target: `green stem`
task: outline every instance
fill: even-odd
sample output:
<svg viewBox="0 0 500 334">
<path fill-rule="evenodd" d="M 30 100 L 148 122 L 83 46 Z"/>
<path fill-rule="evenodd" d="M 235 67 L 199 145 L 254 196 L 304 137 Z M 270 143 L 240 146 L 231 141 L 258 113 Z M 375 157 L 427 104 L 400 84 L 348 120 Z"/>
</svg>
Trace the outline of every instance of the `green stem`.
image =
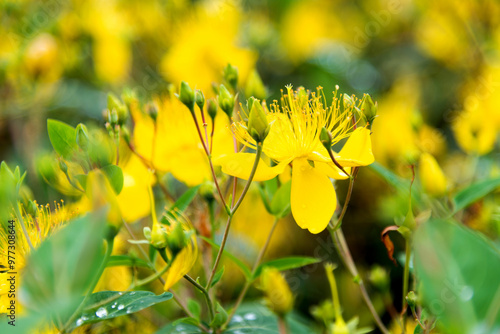
<svg viewBox="0 0 500 334">
<path fill-rule="evenodd" d="M 349 204 L 352 194 L 354 183 L 357 174 L 358 168 L 354 167 L 352 172 L 353 172 L 352 176 L 350 176 L 348 190 L 341 213 L 338 219 L 337 223 L 334 227 L 334 229 L 338 229 L 341 225 Z"/>
<path fill-rule="evenodd" d="M 404 334 L 406 329 L 407 314 L 406 309 L 407 311 L 407 302 L 406 297 L 408 293 L 409 278 L 410 266 L 411 251 L 410 242 L 407 238 L 406 240 L 405 245 L 405 251 L 406 255 L 405 260 L 404 274 L 403 283 L 402 309 L 402 314 L 403 318 L 402 325 L 403 323 L 402 333 Z"/>
<path fill-rule="evenodd" d="M 360 289 L 363 298 L 379 329 L 385 334 L 389 334 L 388 330 L 383 323 L 378 315 L 368 294 L 365 286 L 363 281 L 360 277 L 357 269 L 352 257 L 341 228 L 335 230 L 329 226 L 329 229 L 336 248 L 341 258 L 353 277 L 357 279 Z"/>
<path fill-rule="evenodd" d="M 97 273 L 94 277 L 92 283 L 91 281 L 90 287 L 87 293 L 78 307 L 66 323 L 61 331 L 63 334 L 69 328 L 75 319 L 83 309 L 88 298 L 92 294 L 98 283 L 107 265 L 109 259 L 111 255 L 113 249 L 114 239 L 107 239 L 107 246 L 105 254 Z"/>
<path fill-rule="evenodd" d="M 221 258 L 227 239 L 232 219 L 235 213 L 241 204 L 245 196 L 248 191 L 253 179 L 254 175 L 255 175 L 262 151 L 262 145 L 258 145 L 255 160 L 250 174 L 247 182 L 238 200 L 235 204 L 231 209 L 229 213 L 228 220 L 226 226 L 221 244 L 209 279 L 205 288 L 210 291 L 211 284 Z"/>
<path fill-rule="evenodd" d="M 145 285 L 154 281 L 157 279 L 158 279 L 164 274 L 165 274 L 170 267 L 171 263 L 167 263 L 167 265 L 160 271 L 159 272 L 155 270 L 155 273 L 144 279 L 140 280 L 129 289 L 130 290 L 134 289 L 136 287 L 140 286 Z"/>
<path fill-rule="evenodd" d="M 214 318 L 214 313 L 213 304 L 210 297 L 209 292 L 208 290 L 201 285 L 188 275 L 185 275 L 184 278 L 196 287 L 196 288 L 202 292 L 205 297 L 209 311 L 210 316 L 210 320 Z"/>
<path fill-rule="evenodd" d="M 273 225 L 269 233 L 264 245 L 260 251 L 256 260 L 253 266 L 252 273 L 252 277 L 254 277 L 257 270 L 261 262 L 270 243 L 271 238 L 279 220 L 278 218 L 275 218 Z M 243 288 L 240 293 L 234 306 L 228 317 L 228 319 L 225 324 L 225 327 L 229 323 L 232 318 L 243 300 L 248 290 L 253 282 L 252 280 L 247 280 Z"/>
</svg>

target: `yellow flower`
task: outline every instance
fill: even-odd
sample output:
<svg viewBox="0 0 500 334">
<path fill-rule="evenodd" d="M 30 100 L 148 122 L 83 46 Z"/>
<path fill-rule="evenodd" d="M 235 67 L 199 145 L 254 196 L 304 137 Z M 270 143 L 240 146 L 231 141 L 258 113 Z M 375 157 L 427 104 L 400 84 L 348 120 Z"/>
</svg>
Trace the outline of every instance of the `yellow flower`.
<svg viewBox="0 0 500 334">
<path fill-rule="evenodd" d="M 261 161 L 254 177 L 254 181 L 262 181 L 270 179 L 283 172 L 289 163 L 293 164 L 292 174 L 291 207 L 294 219 L 301 228 L 307 229 L 312 233 L 319 233 L 325 229 L 336 208 L 336 195 L 335 190 L 329 178 L 344 179 L 348 177 L 334 165 L 319 139 L 322 126 L 331 131 L 333 138 L 332 145 L 339 143 L 342 139 L 349 138 L 340 152 L 335 154 L 335 159 L 344 167 L 364 166 L 372 163 L 374 159 L 371 149 L 370 131 L 365 126 L 353 130 L 353 117 L 354 103 L 346 106 L 343 113 L 339 103 L 344 103 L 335 96 L 332 105 L 328 107 L 322 90 L 318 88 L 318 94 L 313 93 L 309 95 L 302 89 L 294 91 L 288 86 L 288 90 L 281 100 L 281 109 L 277 103 L 272 104 L 270 109 L 264 106 L 270 126 L 270 131 L 263 144 L 263 153 L 279 164 L 271 168 Z M 224 173 L 244 179 L 248 179 L 256 155 L 251 153 L 233 153 L 218 157 L 214 162 L 221 165 Z M 256 142 L 248 132 L 246 122 L 236 122 L 231 126 L 237 139 L 249 148 L 256 149 Z"/>
<path fill-rule="evenodd" d="M 433 156 L 427 153 L 423 153 L 420 157 L 419 172 L 421 184 L 425 192 L 433 196 L 441 196 L 445 194 L 447 186 L 447 181 L 445 176 L 439 165 Z"/>
<path fill-rule="evenodd" d="M 139 154 L 152 163 L 154 168 L 164 172 L 170 172 L 174 177 L 190 186 L 198 185 L 211 178 L 209 163 L 199 138 L 191 115 L 186 108 L 178 99 L 168 97 L 157 101 L 158 112 L 156 124 L 151 117 L 137 110 L 131 110 L 135 125 L 133 136 L 135 147 Z M 215 131 L 213 141 L 213 155 L 219 155 L 225 153 L 233 152 L 233 144 L 231 136 L 226 127 L 229 123 L 225 114 L 219 111 L 215 121 Z M 210 117 L 205 114 L 205 119 L 207 123 L 207 131 L 210 131 L 212 124 Z M 199 116 L 198 118 L 203 135 L 204 134 L 203 125 Z"/>
<path fill-rule="evenodd" d="M 264 267 L 260 280 L 260 289 L 264 291 L 269 306 L 277 315 L 284 315 L 293 309 L 294 298 L 286 280 L 277 268 L 268 267 Z"/>
<path fill-rule="evenodd" d="M 240 20 L 240 13 L 237 5 L 229 1 L 221 1 L 211 8 L 208 3 L 201 3 L 193 8 L 191 14 L 171 33 L 173 37 L 172 44 L 162 60 L 160 65 L 163 75 L 171 82 L 178 83 L 182 80 L 189 82 L 197 88 L 207 92 L 211 91 L 212 81 L 221 81 L 223 68 L 230 63 L 239 69 L 240 82 L 244 82 L 255 64 L 256 56 L 254 52 L 237 46 L 237 37 Z"/>
<path fill-rule="evenodd" d="M 33 216 L 25 212 L 24 208 L 22 208 L 22 215 L 26 228 L 28 236 L 33 246 L 36 248 L 52 233 L 73 217 L 75 213 L 68 210 L 65 206 L 63 201 L 59 203 L 54 202 L 54 210 L 52 211 L 49 205 L 41 206 L 36 205 L 36 214 Z M 24 268 L 26 259 L 30 251 L 30 248 L 21 227 L 19 220 L 15 218 L 14 228 L 16 232 L 15 255 L 15 268 L 17 273 L 16 278 L 16 284 L 19 285 L 19 272 Z M 0 314 L 5 313 L 10 301 L 8 297 L 9 286 L 7 284 L 6 278 L 7 274 L 0 274 Z M 8 263 L 9 239 L 9 235 L 5 229 L 0 228 L 0 264 L 6 265 Z"/>
</svg>

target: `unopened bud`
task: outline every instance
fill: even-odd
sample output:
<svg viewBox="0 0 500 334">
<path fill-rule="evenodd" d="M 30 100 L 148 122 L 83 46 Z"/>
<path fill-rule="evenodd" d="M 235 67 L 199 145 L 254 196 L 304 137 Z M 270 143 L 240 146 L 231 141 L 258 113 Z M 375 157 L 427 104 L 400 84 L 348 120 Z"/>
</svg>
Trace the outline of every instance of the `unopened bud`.
<svg viewBox="0 0 500 334">
<path fill-rule="evenodd" d="M 127 120 L 128 116 L 128 110 L 127 106 L 118 99 L 114 94 L 110 93 L 108 95 L 108 109 L 111 111 L 116 110 L 117 116 L 116 124 L 117 123 L 122 124 Z"/>
<path fill-rule="evenodd" d="M 361 108 L 366 118 L 367 122 L 371 125 L 377 115 L 377 113 L 378 107 L 376 102 L 374 103 L 370 95 L 365 93 L 365 97 Z"/>
<path fill-rule="evenodd" d="M 196 90 L 195 91 L 195 101 L 197 105 L 200 109 L 200 110 L 203 109 L 205 102 L 205 97 L 202 91 L 198 89 Z"/>
<path fill-rule="evenodd" d="M 254 97 L 261 100 L 265 99 L 267 95 L 266 89 L 257 71 L 254 69 L 250 74 L 246 84 L 245 93 L 247 97 L 253 96 Z"/>
<path fill-rule="evenodd" d="M 112 127 L 113 127 L 118 124 L 118 120 L 119 120 L 117 111 L 115 110 L 117 109 L 111 109 L 108 115 L 108 121 Z"/>
<path fill-rule="evenodd" d="M 418 297 L 415 293 L 414 291 L 409 291 L 406 297 L 406 301 L 407 301 L 409 306 L 413 309 L 418 303 Z"/>
<path fill-rule="evenodd" d="M 225 80 L 230 86 L 233 90 L 234 91 L 235 91 L 237 86 L 238 80 L 238 69 L 230 64 L 229 64 L 224 68 L 223 75 L 223 76 Z"/>
<path fill-rule="evenodd" d="M 266 113 L 263 108 L 259 100 L 251 98 L 253 100 L 252 105 L 250 112 L 248 124 L 248 130 L 253 139 L 258 143 L 262 143 L 268 135 L 270 128 Z"/>
<path fill-rule="evenodd" d="M 169 249 L 173 255 L 174 256 L 180 252 L 187 244 L 187 240 L 181 223 L 177 222 L 174 227 L 167 236 L 167 244 Z"/>
<path fill-rule="evenodd" d="M 234 98 L 224 85 L 221 84 L 220 86 L 218 98 L 218 102 L 220 107 L 228 116 L 231 119 L 235 103 Z"/>
<path fill-rule="evenodd" d="M 78 146 L 85 152 L 88 150 L 89 144 L 88 130 L 84 124 L 81 123 L 77 125 L 76 132 L 76 141 Z"/>
<path fill-rule="evenodd" d="M 324 127 L 322 127 L 320 135 L 320 140 L 324 147 L 328 150 L 330 150 L 332 145 L 332 142 L 333 138 L 331 132 L 329 131 Z"/>
<path fill-rule="evenodd" d="M 64 161 L 65 160 L 60 159 L 59 161 L 59 165 L 60 169 L 64 172 L 63 173 L 67 174 L 68 170 L 68 166 L 67 165 Z"/>
<path fill-rule="evenodd" d="M 439 165 L 433 156 L 428 153 L 422 153 L 420 157 L 419 170 L 420 179 L 423 190 L 430 195 L 438 197 L 443 195 L 446 193 L 447 185 L 447 180 L 444 174 Z"/>
<path fill-rule="evenodd" d="M 122 126 L 121 129 L 121 133 L 126 143 L 129 144 L 131 143 L 130 132 L 127 126 Z"/>
<path fill-rule="evenodd" d="M 386 291 L 389 286 L 389 279 L 387 271 L 383 268 L 379 266 L 374 266 L 370 272 L 369 279 L 375 287 L 382 291 Z"/>
<path fill-rule="evenodd" d="M 163 228 L 158 222 L 154 222 L 152 230 L 150 236 L 150 241 L 153 246 L 154 247 L 158 249 L 163 249 L 167 247 L 167 233 Z"/>
<path fill-rule="evenodd" d="M 199 191 L 200 195 L 208 202 L 213 202 L 215 198 L 216 187 L 214 183 L 210 181 L 206 181 L 200 185 Z"/>
<path fill-rule="evenodd" d="M 180 90 L 179 99 L 192 113 L 194 112 L 195 100 L 195 96 L 194 92 L 189 85 L 189 84 L 182 80 Z"/>
<path fill-rule="evenodd" d="M 289 286 L 285 279 L 278 269 L 271 267 L 264 267 L 261 277 L 261 284 L 260 288 L 264 291 L 268 303 L 271 310 L 277 314 L 282 316 L 289 312 L 293 307 L 293 296 Z"/>
<path fill-rule="evenodd" d="M 211 119 L 214 120 L 216 116 L 218 108 L 218 106 L 215 100 L 211 99 L 207 101 L 207 111 Z"/>
<path fill-rule="evenodd" d="M 158 115 L 158 109 L 155 103 L 148 103 L 145 108 L 146 109 L 146 113 L 156 122 Z"/>
</svg>

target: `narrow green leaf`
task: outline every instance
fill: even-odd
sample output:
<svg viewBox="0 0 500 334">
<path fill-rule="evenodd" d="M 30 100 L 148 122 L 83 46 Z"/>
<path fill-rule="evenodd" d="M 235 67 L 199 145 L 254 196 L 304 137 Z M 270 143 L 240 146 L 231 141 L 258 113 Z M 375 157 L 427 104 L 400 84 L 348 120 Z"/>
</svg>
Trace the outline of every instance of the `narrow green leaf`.
<svg viewBox="0 0 500 334">
<path fill-rule="evenodd" d="M 185 317 L 176 320 L 171 324 L 174 326 L 181 326 L 182 328 L 182 324 L 186 324 L 194 326 L 196 326 L 199 324 L 199 320 L 195 318 L 189 317 Z M 194 327 L 197 328 L 199 327 Z"/>
<path fill-rule="evenodd" d="M 409 189 L 410 183 L 410 181 L 402 178 L 391 171 L 377 162 L 375 162 L 368 166 L 371 169 L 375 172 L 390 184 L 396 188 L 400 190 L 405 190 Z"/>
<path fill-rule="evenodd" d="M 490 193 L 500 186 L 500 177 L 488 179 L 477 182 L 460 191 L 454 196 L 453 200 L 455 204 L 454 209 L 454 213 L 455 213 L 465 208 L 471 204 L 482 198 Z"/>
<path fill-rule="evenodd" d="M 50 141 L 55 151 L 60 155 L 65 158 L 69 158 L 78 148 L 76 141 L 76 129 L 69 125 L 63 122 L 57 120 L 51 119 L 47 119 L 47 128 Z"/>
<path fill-rule="evenodd" d="M 246 265 L 240 260 L 228 251 L 224 249 L 223 254 L 233 261 L 240 269 L 244 275 L 247 280 L 251 279 L 252 275 L 250 270 L 247 265 Z M 221 247 L 208 238 L 201 236 L 200 237 L 200 238 L 208 243 L 217 250 Z"/>
<path fill-rule="evenodd" d="M 316 258 L 310 257 L 303 257 L 297 256 L 299 257 L 288 257 L 277 259 L 262 263 L 257 269 L 255 274 L 253 278 L 254 279 L 258 278 L 261 274 L 264 267 L 273 267 L 281 271 L 298 268 L 308 265 L 320 262 L 321 260 Z"/>
<path fill-rule="evenodd" d="M 113 165 L 108 165 L 106 166 L 101 168 L 101 169 L 107 177 L 110 183 L 110 184 L 117 195 L 120 193 L 123 187 L 124 183 L 124 178 L 122 170 L 119 166 Z"/>
<path fill-rule="evenodd" d="M 152 269 L 148 262 L 145 261 L 141 259 L 128 256 L 124 255 L 113 255 L 115 256 L 111 256 L 107 264 L 107 267 L 119 266 L 140 267 Z"/>
<path fill-rule="evenodd" d="M 77 316 L 76 322 L 72 325 L 72 329 L 76 328 L 83 325 L 113 318 L 137 312 L 170 299 L 174 296 L 170 292 L 165 292 L 160 295 L 156 295 L 152 292 L 146 291 L 116 292 L 118 291 L 103 291 L 91 294 L 86 302 L 83 312 Z"/>
<path fill-rule="evenodd" d="M 218 270 L 214 276 L 213 280 L 211 284 L 211 287 L 215 286 L 221 279 L 224 273 L 225 267 L 223 266 L 222 268 Z"/>
<path fill-rule="evenodd" d="M 197 193 L 199 188 L 202 185 L 198 185 L 187 190 L 172 206 L 165 214 L 160 221 L 161 223 L 169 225 L 168 218 L 175 219 L 176 217 L 175 212 L 181 213 L 185 211 L 189 205 L 194 199 Z"/>
</svg>

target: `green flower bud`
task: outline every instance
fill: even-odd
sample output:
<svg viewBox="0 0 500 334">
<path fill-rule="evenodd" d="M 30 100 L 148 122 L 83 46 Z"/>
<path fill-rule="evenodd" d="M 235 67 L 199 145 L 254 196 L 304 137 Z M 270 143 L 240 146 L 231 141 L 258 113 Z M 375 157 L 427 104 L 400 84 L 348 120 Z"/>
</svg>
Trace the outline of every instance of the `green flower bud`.
<svg viewBox="0 0 500 334">
<path fill-rule="evenodd" d="M 252 96 L 256 98 L 261 100 L 265 99 L 267 95 L 266 88 L 263 83 L 257 71 L 254 69 L 250 74 L 245 88 L 245 92 L 246 96 Z"/>
<path fill-rule="evenodd" d="M 196 103 L 200 109 L 200 110 L 203 109 L 205 102 L 205 97 L 202 91 L 198 89 L 196 90 L 195 91 L 195 99 Z"/>
<path fill-rule="evenodd" d="M 68 173 L 68 167 L 66 163 L 65 164 L 64 160 L 60 159 L 59 162 L 59 166 L 62 171 L 66 174 Z"/>
<path fill-rule="evenodd" d="M 218 108 L 218 106 L 215 100 L 211 99 L 209 101 L 208 99 L 207 105 L 208 113 L 212 120 L 214 120 L 216 116 Z"/>
<path fill-rule="evenodd" d="M 167 244 L 169 249 L 173 255 L 174 256 L 180 252 L 187 244 L 187 239 L 185 234 L 181 223 L 177 222 L 174 227 L 170 232 L 167 237 Z"/>
<path fill-rule="evenodd" d="M 216 199 L 215 198 L 216 187 L 214 183 L 210 181 L 206 181 L 200 185 L 199 191 L 200 195 L 208 202 L 212 202 Z"/>
<path fill-rule="evenodd" d="M 189 85 L 189 84 L 182 80 L 180 90 L 179 99 L 193 114 L 194 112 L 195 100 L 195 96 L 194 92 Z"/>
<path fill-rule="evenodd" d="M 166 248 L 168 243 L 167 240 L 167 233 L 163 228 L 157 221 L 153 226 L 150 236 L 150 241 L 153 246 L 158 249 L 162 249 Z"/>
<path fill-rule="evenodd" d="M 418 303 L 418 297 L 415 293 L 414 291 L 409 291 L 406 297 L 406 301 L 407 301 L 409 306 L 413 309 Z"/>
<path fill-rule="evenodd" d="M 231 119 L 232 115 L 235 103 L 234 98 L 224 85 L 221 84 L 220 86 L 218 98 L 218 102 L 220 107 L 228 116 Z"/>
<path fill-rule="evenodd" d="M 238 69 L 230 64 L 228 64 L 224 69 L 223 74 L 224 80 L 229 84 L 231 88 L 235 91 L 237 86 L 238 80 Z"/>
<path fill-rule="evenodd" d="M 268 135 L 270 128 L 266 113 L 263 108 L 259 100 L 253 99 L 252 106 L 250 112 L 248 124 L 248 131 L 254 140 L 259 143 L 262 143 Z"/>
<path fill-rule="evenodd" d="M 89 144 L 89 140 L 88 131 L 85 125 L 81 123 L 77 125 L 76 132 L 76 141 L 78 146 L 85 152 L 88 150 Z"/>
<path fill-rule="evenodd" d="M 375 287 L 377 287 L 379 290 L 384 291 L 388 289 L 389 285 L 389 277 L 387 271 L 383 268 L 379 266 L 374 266 L 370 272 L 369 279 Z"/>
<path fill-rule="evenodd" d="M 366 117 L 367 122 L 371 125 L 373 122 L 377 114 L 378 106 L 376 102 L 374 103 L 370 95 L 369 94 L 365 94 L 365 98 L 361 107 L 363 112 Z"/>
<path fill-rule="evenodd" d="M 127 126 L 122 126 L 121 128 L 121 132 L 124 139 L 127 144 L 129 144 L 131 143 L 130 132 Z"/>
<path fill-rule="evenodd" d="M 324 127 L 322 127 L 320 135 L 320 140 L 324 147 L 328 150 L 330 150 L 332 145 L 332 142 L 333 138 L 331 133 Z"/>
<path fill-rule="evenodd" d="M 157 104 L 152 103 L 148 103 L 145 108 L 146 109 L 146 113 L 156 122 L 158 115 L 158 109 L 156 105 Z"/>
<path fill-rule="evenodd" d="M 112 127 L 113 127 L 118 124 L 119 119 L 118 114 L 116 110 L 117 109 L 112 109 L 108 114 L 108 121 Z"/>
<path fill-rule="evenodd" d="M 108 109 L 111 111 L 116 110 L 117 115 L 117 119 L 115 123 L 119 123 L 122 124 L 127 120 L 128 116 L 128 110 L 127 106 L 118 99 L 114 94 L 110 93 L 108 95 Z"/>
</svg>

